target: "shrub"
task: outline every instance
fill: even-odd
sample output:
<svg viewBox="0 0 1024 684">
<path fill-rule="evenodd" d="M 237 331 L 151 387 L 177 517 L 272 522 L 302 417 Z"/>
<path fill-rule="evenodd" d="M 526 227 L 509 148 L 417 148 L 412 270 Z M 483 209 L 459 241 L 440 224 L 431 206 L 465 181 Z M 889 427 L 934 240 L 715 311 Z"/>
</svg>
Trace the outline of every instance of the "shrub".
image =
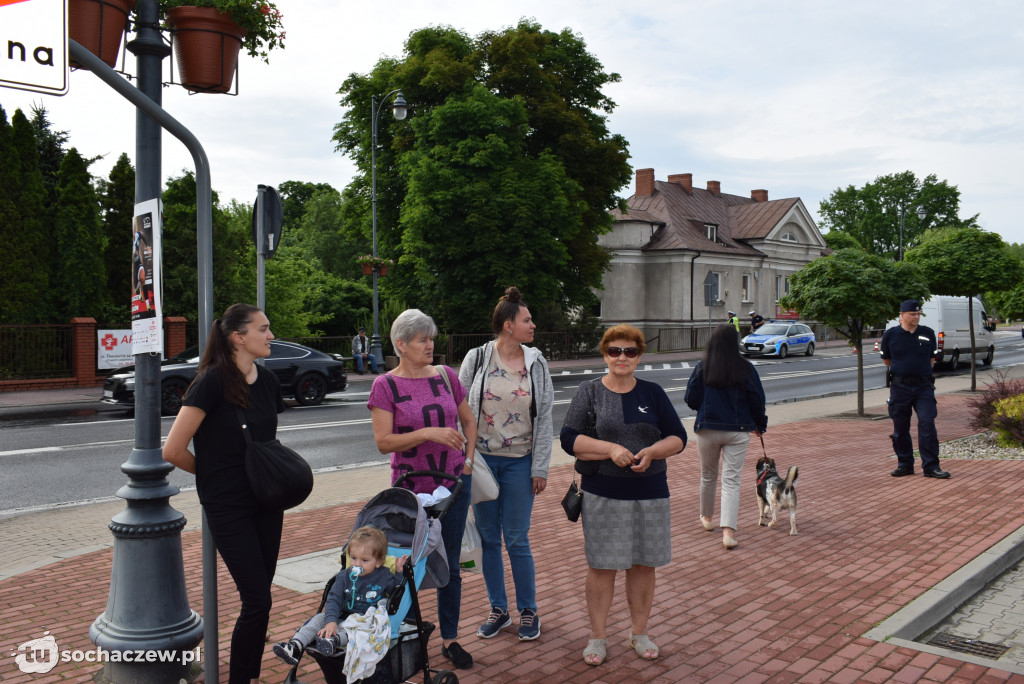
<svg viewBox="0 0 1024 684">
<path fill-rule="evenodd" d="M 1024 393 L 996 401 L 994 405 L 995 413 L 993 418 L 994 422 L 993 427 L 997 434 L 997 441 L 1000 446 L 1013 447 L 1024 446 Z"/>
<path fill-rule="evenodd" d="M 1024 395 L 1024 378 L 1009 378 L 1007 370 L 999 370 L 994 373 L 995 381 L 990 385 L 986 387 L 974 398 L 967 402 L 972 411 L 970 426 L 975 429 L 982 430 L 991 430 L 996 429 L 996 403 L 1009 398 Z"/>
</svg>

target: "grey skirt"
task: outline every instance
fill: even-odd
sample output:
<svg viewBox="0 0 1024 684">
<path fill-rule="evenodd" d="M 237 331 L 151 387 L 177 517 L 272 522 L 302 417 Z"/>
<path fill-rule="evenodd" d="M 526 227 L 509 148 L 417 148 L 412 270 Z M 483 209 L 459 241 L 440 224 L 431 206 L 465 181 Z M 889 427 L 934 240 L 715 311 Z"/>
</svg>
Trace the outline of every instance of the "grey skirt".
<svg viewBox="0 0 1024 684">
<path fill-rule="evenodd" d="M 671 560 L 670 504 L 668 498 L 641 500 L 622 500 L 605 498 L 588 492 L 583 495 L 582 518 L 587 562 L 590 567 L 597 569 L 624 570 L 636 565 L 656 567 L 668 564 Z"/>
</svg>

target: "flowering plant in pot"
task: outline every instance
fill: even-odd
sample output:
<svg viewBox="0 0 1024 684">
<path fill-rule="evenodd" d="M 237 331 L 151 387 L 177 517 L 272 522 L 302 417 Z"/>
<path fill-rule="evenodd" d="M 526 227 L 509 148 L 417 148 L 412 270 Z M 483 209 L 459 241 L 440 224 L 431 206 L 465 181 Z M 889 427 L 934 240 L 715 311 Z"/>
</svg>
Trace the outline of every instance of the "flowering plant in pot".
<svg viewBox="0 0 1024 684">
<path fill-rule="evenodd" d="M 167 17 L 168 11 L 178 7 L 202 7 L 211 8 L 230 16 L 231 21 L 244 32 L 241 42 L 248 54 L 269 63 L 268 52 L 275 48 L 284 48 L 285 33 L 282 20 L 283 16 L 274 3 L 269 0 L 157 0 L 161 15 Z"/>
<path fill-rule="evenodd" d="M 374 267 L 376 267 L 380 275 L 386 274 L 389 267 L 395 263 L 392 259 L 377 257 L 370 255 L 364 255 L 356 258 L 357 263 L 362 266 L 364 274 L 371 274 Z"/>
</svg>

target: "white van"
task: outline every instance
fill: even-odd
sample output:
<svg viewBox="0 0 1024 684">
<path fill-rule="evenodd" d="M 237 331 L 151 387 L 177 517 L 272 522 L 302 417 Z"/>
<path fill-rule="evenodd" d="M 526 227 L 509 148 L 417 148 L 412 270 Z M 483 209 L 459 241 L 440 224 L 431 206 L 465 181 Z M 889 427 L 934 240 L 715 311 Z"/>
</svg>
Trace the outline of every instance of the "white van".
<svg viewBox="0 0 1024 684">
<path fill-rule="evenodd" d="M 922 316 L 920 324 L 928 327 L 935 331 L 940 354 L 936 363 L 955 369 L 961 361 L 969 362 L 971 355 L 968 297 L 934 296 L 922 304 Z M 994 356 L 994 334 L 987 326 L 988 316 L 978 298 L 973 298 L 973 306 L 975 337 L 975 350 L 978 357 L 986 367 L 992 363 Z M 898 325 L 898 319 L 887 322 L 886 329 Z"/>
</svg>

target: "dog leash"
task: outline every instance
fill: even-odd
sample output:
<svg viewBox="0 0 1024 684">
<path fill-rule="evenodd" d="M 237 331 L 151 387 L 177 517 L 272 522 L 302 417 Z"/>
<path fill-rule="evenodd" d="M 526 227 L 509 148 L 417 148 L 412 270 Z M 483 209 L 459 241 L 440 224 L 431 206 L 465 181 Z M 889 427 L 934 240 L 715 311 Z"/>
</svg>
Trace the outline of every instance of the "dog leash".
<svg viewBox="0 0 1024 684">
<path fill-rule="evenodd" d="M 760 486 L 769 473 L 769 469 L 766 468 L 764 472 L 757 478 L 756 484 Z M 762 435 L 758 435 L 761 443 L 764 457 L 767 459 L 766 449 Z"/>
</svg>

